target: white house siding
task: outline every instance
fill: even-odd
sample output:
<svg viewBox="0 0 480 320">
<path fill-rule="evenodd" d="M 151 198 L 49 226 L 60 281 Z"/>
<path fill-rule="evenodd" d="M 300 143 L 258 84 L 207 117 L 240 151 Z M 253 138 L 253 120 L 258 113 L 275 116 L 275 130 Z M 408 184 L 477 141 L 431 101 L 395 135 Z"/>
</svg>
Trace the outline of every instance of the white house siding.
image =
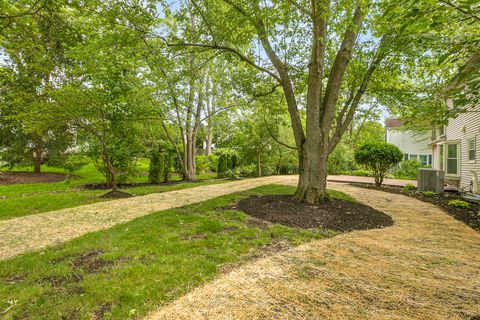
<svg viewBox="0 0 480 320">
<path fill-rule="evenodd" d="M 467 190 L 472 179 L 472 170 L 480 173 L 480 105 L 474 106 L 476 107 L 471 108 L 465 113 L 460 114 L 457 118 L 450 120 L 446 129 L 446 137 L 447 141 L 451 141 L 460 140 L 460 188 Z M 468 140 L 474 138 L 476 141 L 476 159 L 472 162 L 468 160 Z"/>
<path fill-rule="evenodd" d="M 403 154 L 414 155 L 418 156 L 423 155 L 427 156 L 432 156 L 432 149 L 428 145 L 431 141 L 431 132 L 416 132 L 409 130 L 402 130 L 398 128 L 386 128 L 386 142 L 396 145 L 402 152 Z"/>
</svg>

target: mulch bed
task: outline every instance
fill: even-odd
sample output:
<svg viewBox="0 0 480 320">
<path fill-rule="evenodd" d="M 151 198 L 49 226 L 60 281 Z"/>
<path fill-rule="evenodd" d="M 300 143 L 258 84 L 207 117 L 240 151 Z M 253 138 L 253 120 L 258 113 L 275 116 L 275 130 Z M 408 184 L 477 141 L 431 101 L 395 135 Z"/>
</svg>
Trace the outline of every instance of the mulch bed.
<svg viewBox="0 0 480 320">
<path fill-rule="evenodd" d="M 464 200 L 459 193 L 453 192 L 446 192 L 441 196 L 428 197 L 421 193 L 414 190 L 407 191 L 400 187 L 386 186 L 377 187 L 371 184 L 351 184 L 359 187 L 368 188 L 392 193 L 405 195 L 411 197 L 413 197 L 422 201 L 431 203 L 440 207 L 449 215 L 462 222 L 474 229 L 480 232 L 480 204 L 470 203 L 470 208 L 466 209 L 453 207 L 448 205 L 448 202 L 452 200 Z"/>
<path fill-rule="evenodd" d="M 393 221 L 391 217 L 370 207 L 360 203 L 334 199 L 320 206 L 309 205 L 298 201 L 289 195 L 276 195 L 272 196 L 253 196 L 242 200 L 238 203 L 237 208 L 256 218 L 287 226 L 307 229 L 316 228 L 323 228 L 343 232 L 387 227 L 393 225 Z"/>
<path fill-rule="evenodd" d="M 38 174 L 31 172 L 2 171 L 0 174 L 0 185 L 26 184 L 33 183 L 47 183 L 64 181 L 66 179 L 66 175 L 61 173 L 49 173 L 51 172 L 41 173 Z"/>
<path fill-rule="evenodd" d="M 133 195 L 129 193 L 116 190 L 118 191 L 111 191 L 104 194 L 99 197 L 103 198 L 112 199 L 124 198 L 128 198 L 133 197 Z"/>
</svg>

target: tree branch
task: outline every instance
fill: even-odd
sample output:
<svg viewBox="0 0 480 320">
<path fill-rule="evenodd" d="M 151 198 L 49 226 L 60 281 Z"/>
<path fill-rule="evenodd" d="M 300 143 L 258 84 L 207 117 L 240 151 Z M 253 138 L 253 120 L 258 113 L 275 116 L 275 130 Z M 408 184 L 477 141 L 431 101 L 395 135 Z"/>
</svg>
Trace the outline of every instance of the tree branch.
<svg viewBox="0 0 480 320">
<path fill-rule="evenodd" d="M 359 6 L 356 7 L 352 22 L 352 27 L 349 27 L 345 33 L 344 38 L 335 58 L 329 77 L 322 105 L 322 112 L 320 121 L 322 122 L 322 127 L 329 127 L 333 119 L 334 110 L 338 100 L 338 94 L 340 90 L 342 81 L 348 64 L 351 59 L 353 51 L 353 47 L 355 43 L 357 35 L 362 23 L 364 15 L 363 9 Z"/>
<path fill-rule="evenodd" d="M 213 49 L 232 53 L 238 57 L 243 61 L 257 69 L 268 74 L 278 81 L 281 81 L 278 75 L 271 71 L 265 68 L 258 65 L 251 59 L 244 55 L 236 49 L 230 47 L 214 44 L 210 44 L 188 43 L 167 43 L 167 46 L 172 47 L 199 47 Z"/>
<path fill-rule="evenodd" d="M 44 0 L 42 5 L 35 9 L 35 7 L 42 1 L 40 0 L 36 0 L 34 4 L 28 9 L 25 11 L 21 13 L 15 14 L 10 15 L 0 14 L 0 19 L 8 19 L 21 17 L 27 15 L 32 15 L 37 13 L 44 8 L 46 4 L 49 0 Z"/>
</svg>

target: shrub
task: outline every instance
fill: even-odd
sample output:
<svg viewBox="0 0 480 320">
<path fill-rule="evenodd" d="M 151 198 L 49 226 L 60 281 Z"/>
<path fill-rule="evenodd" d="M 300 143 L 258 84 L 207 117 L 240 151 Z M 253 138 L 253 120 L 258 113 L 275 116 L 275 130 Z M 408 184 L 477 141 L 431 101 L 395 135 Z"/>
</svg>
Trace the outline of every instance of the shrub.
<svg viewBox="0 0 480 320">
<path fill-rule="evenodd" d="M 68 156 L 61 166 L 68 174 L 68 177 L 71 177 L 74 171 L 76 171 L 80 169 L 84 166 L 88 164 L 88 160 L 85 156 L 78 154 L 75 154 Z"/>
<path fill-rule="evenodd" d="M 159 146 L 158 150 L 152 151 L 150 155 L 150 161 L 149 174 L 148 178 L 150 183 L 154 183 L 157 184 L 161 182 L 168 182 L 171 175 L 172 167 L 174 156 L 171 150 L 163 146 Z"/>
<path fill-rule="evenodd" d="M 454 207 L 459 208 L 466 209 L 470 207 L 470 204 L 468 202 L 461 200 L 452 200 L 448 202 L 448 205 Z"/>
<path fill-rule="evenodd" d="M 436 193 L 432 191 L 427 191 L 423 192 L 423 194 L 424 196 L 432 198 L 436 196 Z"/>
<path fill-rule="evenodd" d="M 415 159 L 410 159 L 412 160 L 407 160 L 400 162 L 399 166 L 393 170 L 393 173 L 395 177 L 399 177 L 412 179 L 416 179 L 418 170 L 419 169 L 421 165 L 419 161 Z"/>
<path fill-rule="evenodd" d="M 206 169 L 210 172 L 217 172 L 218 165 L 218 161 L 219 157 L 217 154 L 210 154 L 207 158 L 207 167 Z"/>
<path fill-rule="evenodd" d="M 229 180 L 235 180 L 239 179 L 239 170 L 237 169 L 229 169 L 224 173 L 224 177 L 228 179 Z"/>
<path fill-rule="evenodd" d="M 335 148 L 328 158 L 328 173 L 334 175 L 343 174 L 352 170 L 355 169 L 354 158 L 353 154 L 352 149 L 345 144 L 340 142 Z"/>
<path fill-rule="evenodd" d="M 383 182 L 383 180 L 388 170 L 402 160 L 403 155 L 399 148 L 391 144 L 380 142 L 369 142 L 361 146 L 354 154 L 355 161 L 360 164 L 365 166 L 367 169 L 371 170 L 375 179 L 375 185 L 380 186 Z"/>
<path fill-rule="evenodd" d="M 207 157 L 203 155 L 197 155 L 195 156 L 196 172 L 198 173 L 202 173 L 206 172 L 207 168 Z"/>
<path fill-rule="evenodd" d="M 219 155 L 217 169 L 217 176 L 220 178 L 226 177 L 226 175 L 227 171 L 236 169 L 238 164 L 238 156 L 236 152 L 232 150 L 228 150 L 228 151 L 223 150 L 218 152 Z"/>
<path fill-rule="evenodd" d="M 402 188 L 406 191 L 411 191 L 416 189 L 415 185 L 411 184 L 412 183 L 408 183 Z"/>
</svg>

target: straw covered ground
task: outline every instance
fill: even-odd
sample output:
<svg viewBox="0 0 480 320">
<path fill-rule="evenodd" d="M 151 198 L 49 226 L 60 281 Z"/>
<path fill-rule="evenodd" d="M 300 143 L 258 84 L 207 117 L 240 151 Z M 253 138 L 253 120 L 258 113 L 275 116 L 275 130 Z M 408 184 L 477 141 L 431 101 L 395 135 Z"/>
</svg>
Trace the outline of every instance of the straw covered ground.
<svg viewBox="0 0 480 320">
<path fill-rule="evenodd" d="M 264 185 L 291 181 L 296 177 L 288 176 L 273 176 L 268 177 L 242 180 L 228 183 L 228 186 L 223 184 L 203 186 L 181 190 L 162 193 L 158 193 L 106 202 L 98 203 L 5 220 L 0 221 L 0 260 L 8 258 L 29 251 L 37 250 L 64 242 L 88 233 L 108 228 L 155 212 L 200 202 L 224 195 L 250 189 Z"/>
<path fill-rule="evenodd" d="M 400 195 L 342 185 L 331 185 L 330 187 L 349 194 L 358 200 L 393 217 L 395 223 L 392 227 L 347 233 L 325 240 L 314 241 L 286 252 L 262 259 L 223 275 L 168 305 L 159 307 L 158 311 L 151 314 L 147 319 L 479 319 L 480 312 L 480 234 L 462 223 L 455 220 L 433 205 Z"/>
</svg>

